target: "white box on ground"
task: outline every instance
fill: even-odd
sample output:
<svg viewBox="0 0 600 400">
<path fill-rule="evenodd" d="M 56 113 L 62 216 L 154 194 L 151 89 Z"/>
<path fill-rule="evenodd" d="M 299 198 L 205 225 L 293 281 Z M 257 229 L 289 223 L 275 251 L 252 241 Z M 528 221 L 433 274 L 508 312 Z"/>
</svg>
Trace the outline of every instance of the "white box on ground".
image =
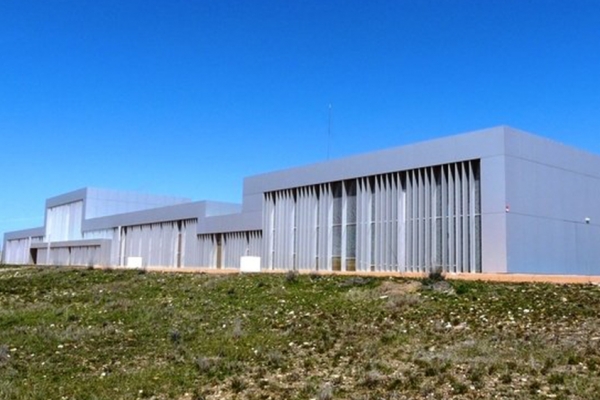
<svg viewBox="0 0 600 400">
<path fill-rule="evenodd" d="M 129 268 L 142 268 L 142 257 L 127 257 L 127 262 L 126 266 Z"/>
<path fill-rule="evenodd" d="M 260 262 L 261 258 L 260 257 L 252 256 L 243 256 L 241 257 L 240 268 L 240 272 L 260 272 Z"/>
</svg>

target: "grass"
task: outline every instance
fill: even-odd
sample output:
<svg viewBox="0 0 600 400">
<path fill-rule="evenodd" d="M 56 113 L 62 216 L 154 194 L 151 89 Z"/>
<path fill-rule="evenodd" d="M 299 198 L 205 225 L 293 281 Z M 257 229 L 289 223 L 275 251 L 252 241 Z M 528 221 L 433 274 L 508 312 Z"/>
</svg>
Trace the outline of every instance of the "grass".
<svg viewBox="0 0 600 400">
<path fill-rule="evenodd" d="M 0 270 L 0 398 L 5 399 L 278 399 L 376 399 L 431 398 L 483 399 L 492 397 L 517 399 L 554 398 L 594 398 L 600 390 L 600 289 L 594 285 L 517 284 L 445 281 L 453 290 L 432 290 L 430 285 L 408 280 L 298 275 L 192 275 L 144 273 L 133 271 L 26 267 Z"/>
</svg>

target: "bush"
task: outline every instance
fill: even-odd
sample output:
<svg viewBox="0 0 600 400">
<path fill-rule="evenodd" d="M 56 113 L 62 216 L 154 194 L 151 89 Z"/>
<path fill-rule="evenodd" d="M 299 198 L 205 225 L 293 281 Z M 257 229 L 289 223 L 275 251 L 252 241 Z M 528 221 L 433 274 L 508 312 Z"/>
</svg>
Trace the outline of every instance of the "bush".
<svg viewBox="0 0 600 400">
<path fill-rule="evenodd" d="M 445 280 L 445 277 L 443 273 L 443 269 L 440 267 L 435 268 L 437 269 L 433 269 L 428 273 L 427 280 L 431 283 L 439 282 Z"/>
<path fill-rule="evenodd" d="M 285 277 L 285 281 L 288 283 L 296 283 L 298 280 L 298 272 L 295 270 L 288 270 Z"/>
</svg>

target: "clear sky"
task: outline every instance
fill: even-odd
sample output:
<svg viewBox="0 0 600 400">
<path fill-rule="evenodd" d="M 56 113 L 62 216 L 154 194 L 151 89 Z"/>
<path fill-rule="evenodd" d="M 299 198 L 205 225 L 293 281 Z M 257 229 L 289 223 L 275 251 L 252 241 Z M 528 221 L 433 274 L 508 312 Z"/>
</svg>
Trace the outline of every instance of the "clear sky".
<svg viewBox="0 0 600 400">
<path fill-rule="evenodd" d="M 298 0 L 294 1 L 161 0 L 1 0 L 0 7 L 0 165 L 2 187 L 0 197 L 0 233 L 43 225 L 44 199 L 86 186 L 131 190 L 188 197 L 240 202 L 243 176 L 326 160 L 328 152 L 328 105 L 332 103 L 331 154 L 333 158 L 504 124 L 600 153 L 600 2 L 595 0 L 392 0 Z"/>
</svg>

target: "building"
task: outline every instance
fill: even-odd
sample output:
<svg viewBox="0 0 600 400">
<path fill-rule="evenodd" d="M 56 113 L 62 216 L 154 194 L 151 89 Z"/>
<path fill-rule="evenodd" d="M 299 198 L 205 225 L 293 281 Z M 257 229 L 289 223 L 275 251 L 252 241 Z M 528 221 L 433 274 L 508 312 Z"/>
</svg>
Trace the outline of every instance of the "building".
<svg viewBox="0 0 600 400">
<path fill-rule="evenodd" d="M 248 177 L 244 181 L 243 204 L 235 204 L 136 194 L 86 188 L 46 200 L 44 227 L 4 234 L 3 263 L 15 264 L 94 265 L 123 266 L 134 257 L 146 266 L 222 268 L 239 268 L 241 256 L 260 256 L 261 269 L 424 272 L 440 268 L 448 272 L 491 273 L 600 274 L 600 156 L 592 154 L 508 127 L 503 126 L 345 158 Z"/>
</svg>

